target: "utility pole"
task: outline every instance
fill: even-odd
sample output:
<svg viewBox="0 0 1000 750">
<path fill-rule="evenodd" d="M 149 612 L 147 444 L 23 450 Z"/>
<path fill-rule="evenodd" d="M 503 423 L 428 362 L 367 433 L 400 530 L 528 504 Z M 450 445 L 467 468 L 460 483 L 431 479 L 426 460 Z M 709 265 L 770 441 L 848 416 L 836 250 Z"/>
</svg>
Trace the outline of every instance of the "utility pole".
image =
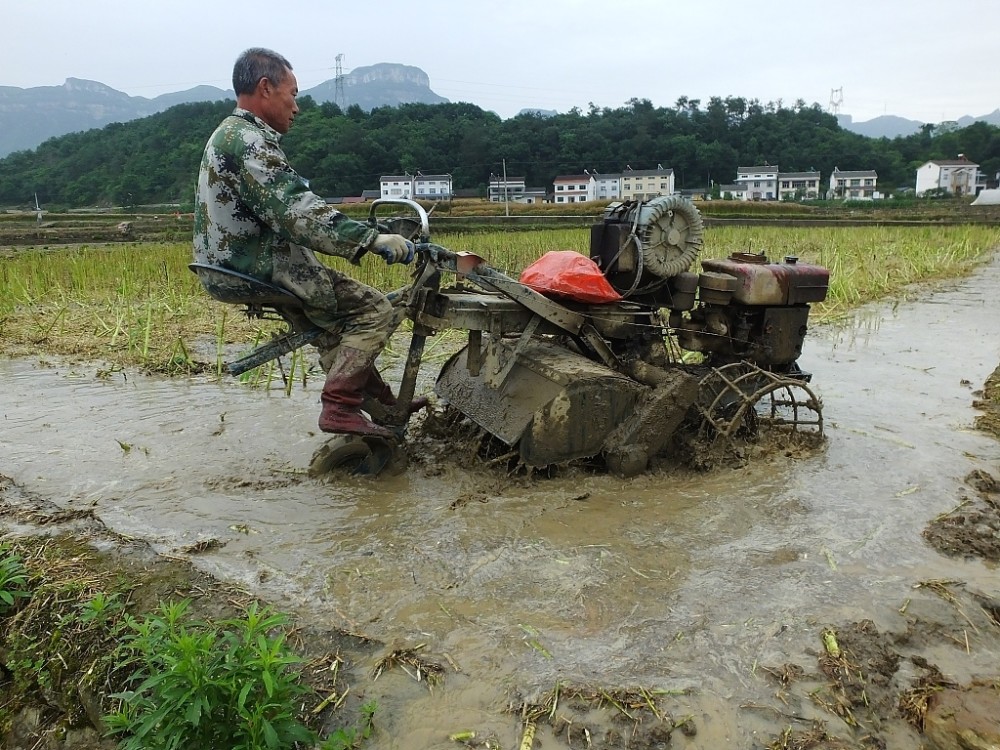
<svg viewBox="0 0 1000 750">
<path fill-rule="evenodd" d="M 505 214 L 508 218 L 509 216 L 508 188 L 507 179 L 505 157 L 502 161 L 503 169 L 504 192 Z"/>
</svg>

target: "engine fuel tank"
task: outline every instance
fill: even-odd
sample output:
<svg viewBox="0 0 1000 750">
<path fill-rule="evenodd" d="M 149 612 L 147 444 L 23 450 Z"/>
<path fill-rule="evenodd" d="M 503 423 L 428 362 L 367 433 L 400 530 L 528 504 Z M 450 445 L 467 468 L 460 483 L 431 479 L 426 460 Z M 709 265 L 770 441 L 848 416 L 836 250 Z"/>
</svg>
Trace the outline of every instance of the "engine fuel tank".
<svg viewBox="0 0 1000 750">
<path fill-rule="evenodd" d="M 786 257 L 782 263 L 770 263 L 764 254 L 735 253 L 726 259 L 703 259 L 701 265 L 705 271 L 729 274 L 737 278 L 738 282 L 732 300 L 747 305 L 780 306 L 819 302 L 826 298 L 829 284 L 829 270 L 822 266 L 799 262 L 795 257 Z"/>
</svg>

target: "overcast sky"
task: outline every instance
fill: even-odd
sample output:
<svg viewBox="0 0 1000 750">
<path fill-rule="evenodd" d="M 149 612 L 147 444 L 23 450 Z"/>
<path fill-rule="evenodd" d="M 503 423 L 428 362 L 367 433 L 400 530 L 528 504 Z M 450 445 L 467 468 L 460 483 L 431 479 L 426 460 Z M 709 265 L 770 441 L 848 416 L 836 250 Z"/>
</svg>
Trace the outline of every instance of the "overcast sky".
<svg viewBox="0 0 1000 750">
<path fill-rule="evenodd" d="M 432 90 L 451 101 L 468 101 L 508 118 L 524 107 L 567 111 L 575 106 L 619 107 L 632 98 L 646 98 L 658 106 L 672 106 L 681 95 L 707 103 L 711 96 L 733 96 L 792 104 L 798 99 L 829 107 L 834 89 L 842 99 L 839 111 L 861 122 L 888 113 L 929 123 L 988 114 L 1000 107 L 1000 0 L 604 0 L 413 0 L 242 0 L 226 4 L 201 0 L 0 0 L 0 85 L 27 87 L 61 85 L 67 77 L 95 80 L 131 95 L 149 97 L 206 84 L 229 89 L 234 58 L 248 46 L 271 47 L 291 60 L 303 90 L 335 77 L 337 54 L 343 54 L 343 72 L 385 61 L 416 66 L 428 73 Z"/>
</svg>

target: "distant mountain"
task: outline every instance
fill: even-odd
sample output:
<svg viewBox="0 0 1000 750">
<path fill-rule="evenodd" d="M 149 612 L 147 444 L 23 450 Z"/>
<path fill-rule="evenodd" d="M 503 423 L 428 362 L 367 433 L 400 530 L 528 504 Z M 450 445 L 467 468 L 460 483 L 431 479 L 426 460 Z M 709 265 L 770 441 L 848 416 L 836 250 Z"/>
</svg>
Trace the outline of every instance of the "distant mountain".
<svg viewBox="0 0 1000 750">
<path fill-rule="evenodd" d="M 550 110 L 535 108 L 523 108 L 516 114 L 521 115 L 531 115 L 543 118 L 553 117 L 559 114 L 557 110 Z"/>
<path fill-rule="evenodd" d="M 68 78 L 63 85 L 28 88 L 0 86 L 0 158 L 18 150 L 33 149 L 47 139 L 73 132 L 99 128 L 114 122 L 124 122 L 158 113 L 178 104 L 229 99 L 236 100 L 233 92 L 210 86 L 198 86 L 184 91 L 164 94 L 152 99 L 128 95 L 95 81 Z M 345 105 L 356 104 L 367 110 L 380 106 L 417 102 L 435 104 L 449 101 L 430 90 L 429 76 L 419 68 L 388 63 L 358 68 L 342 78 Z M 311 95 L 317 102 L 336 101 L 336 80 L 332 79 L 301 93 Z"/>
<path fill-rule="evenodd" d="M 431 90 L 429 78 L 425 72 L 417 67 L 388 63 L 380 63 L 375 65 L 356 68 L 342 78 L 344 106 L 356 104 L 365 110 L 387 105 L 394 106 L 404 103 L 422 103 L 429 104 L 448 103 L 448 99 L 440 96 Z M 312 88 L 300 92 L 300 96 L 310 95 L 317 102 L 337 102 L 337 79 L 331 79 Z"/>
<path fill-rule="evenodd" d="M 186 91 L 167 94 L 152 99 L 130 96 L 98 82 L 68 77 L 63 85 L 23 89 L 15 87 L 0 86 L 0 158 L 14 151 L 34 148 L 47 139 L 69 133 L 102 127 L 112 122 L 123 122 L 158 113 L 178 103 L 212 101 L 233 97 L 233 93 L 209 86 L 199 86 Z"/>
<path fill-rule="evenodd" d="M 880 116 L 867 121 L 859 122 L 853 122 L 851 115 L 838 115 L 838 122 L 841 127 L 852 132 L 869 137 L 876 138 L 886 137 L 891 139 L 899 136 L 903 137 L 917 133 L 925 123 L 918 121 L 890 115 Z M 1000 126 L 1000 108 L 991 113 L 979 117 L 969 116 L 963 116 L 956 121 L 955 127 L 964 128 L 978 121 L 982 121 L 995 126 Z"/>
<path fill-rule="evenodd" d="M 14 151 L 32 149 L 49 138 L 73 132 L 98 128 L 114 122 L 124 122 L 158 113 L 178 104 L 235 99 L 233 92 L 210 86 L 199 86 L 183 91 L 160 95 L 152 99 L 128 95 L 95 81 L 68 78 L 63 85 L 28 88 L 0 86 L 0 159 Z M 447 104 L 448 100 L 431 90 L 429 76 L 418 67 L 389 63 L 354 68 L 338 82 L 334 78 L 300 93 L 320 102 L 338 102 L 338 93 L 342 92 L 344 106 L 356 104 L 367 111 L 380 106 L 395 106 L 405 103 Z M 840 126 L 846 130 L 873 138 L 905 136 L 918 132 L 923 122 L 889 115 L 855 123 L 850 115 L 838 115 Z M 956 127 L 965 127 L 979 120 L 1000 127 L 1000 108 L 992 113 L 978 117 L 964 116 L 956 120 Z M 557 114 L 553 110 L 528 108 L 520 111 L 545 118 Z"/>
<path fill-rule="evenodd" d="M 235 94 L 231 89 L 223 90 L 213 86 L 201 85 L 184 91 L 164 94 L 159 96 L 152 100 L 158 107 L 158 111 L 162 111 L 178 104 L 227 100 L 235 101 Z"/>
<path fill-rule="evenodd" d="M 859 122 L 854 122 L 851 115 L 838 115 L 838 123 L 843 129 L 872 138 L 894 138 L 898 136 L 907 136 L 919 132 L 922 122 L 891 115 L 880 116 L 867 121 Z"/>
<path fill-rule="evenodd" d="M 1000 107 L 991 113 L 980 117 L 963 116 L 957 120 L 957 123 L 960 128 L 966 127 L 978 121 L 982 121 L 988 124 L 1000 127 Z"/>
</svg>

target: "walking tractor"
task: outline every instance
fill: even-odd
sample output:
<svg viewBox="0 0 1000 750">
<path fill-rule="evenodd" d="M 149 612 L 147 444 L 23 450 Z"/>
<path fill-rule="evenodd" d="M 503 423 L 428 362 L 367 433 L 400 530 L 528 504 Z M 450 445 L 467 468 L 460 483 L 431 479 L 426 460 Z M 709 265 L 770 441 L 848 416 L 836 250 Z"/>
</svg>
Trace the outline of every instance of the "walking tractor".
<svg viewBox="0 0 1000 750">
<path fill-rule="evenodd" d="M 591 230 L 589 257 L 573 251 L 547 253 L 514 280 L 473 253 L 455 252 L 432 242 L 427 211 L 405 198 L 374 201 L 368 222 L 411 238 L 418 251 L 411 284 L 388 295 L 396 312 L 396 325 L 409 318 L 413 328 L 395 407 L 365 402 L 373 421 L 393 429 L 396 440 L 336 434 L 317 450 L 310 465 L 314 475 L 337 470 L 370 475 L 399 472 L 406 467 L 405 432 L 427 338 L 451 328 L 466 332 L 466 342 L 439 371 L 434 391 L 444 403 L 505 444 L 524 466 L 538 468 L 586 459 L 627 477 L 642 472 L 678 438 L 691 438 L 695 445 L 708 446 L 768 427 L 791 433 L 823 434 L 822 408 L 798 362 L 807 328 L 810 304 L 826 299 L 829 270 L 788 257 L 774 263 L 764 255 L 738 252 L 725 259 L 702 259 L 700 274 L 690 271 L 701 250 L 704 223 L 694 203 L 676 196 L 610 204 Z M 224 302 L 246 305 L 248 314 L 266 318 L 300 306 L 296 298 L 283 289 L 219 268 L 193 264 L 209 294 Z M 237 375 L 311 342 L 321 330 L 292 330 L 227 366 Z M 379 210 L 388 204 L 397 215 L 379 218 Z"/>
</svg>

